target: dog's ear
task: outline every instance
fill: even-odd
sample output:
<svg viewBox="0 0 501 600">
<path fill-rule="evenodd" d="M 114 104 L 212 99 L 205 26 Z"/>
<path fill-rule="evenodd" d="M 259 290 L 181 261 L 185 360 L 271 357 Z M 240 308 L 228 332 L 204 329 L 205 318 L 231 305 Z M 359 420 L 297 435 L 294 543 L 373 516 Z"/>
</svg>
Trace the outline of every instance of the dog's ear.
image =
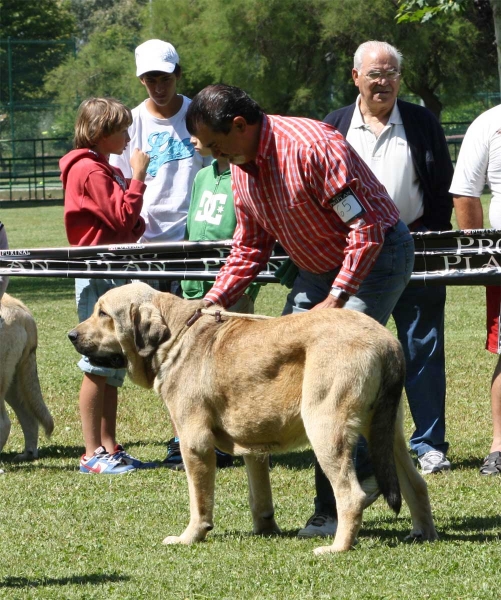
<svg viewBox="0 0 501 600">
<path fill-rule="evenodd" d="M 141 305 L 132 304 L 130 308 L 130 316 L 134 334 L 134 342 L 140 356 L 145 358 L 153 354 L 161 344 L 169 339 L 171 334 L 160 312 L 157 307 L 150 303 L 146 303 Z"/>
</svg>

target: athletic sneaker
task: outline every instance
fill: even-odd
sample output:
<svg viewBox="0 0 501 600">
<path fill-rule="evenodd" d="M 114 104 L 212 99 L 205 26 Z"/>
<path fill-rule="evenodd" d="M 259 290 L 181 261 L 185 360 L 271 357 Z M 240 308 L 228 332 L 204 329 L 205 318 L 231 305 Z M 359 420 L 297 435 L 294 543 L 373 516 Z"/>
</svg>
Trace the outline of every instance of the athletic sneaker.
<svg viewBox="0 0 501 600">
<path fill-rule="evenodd" d="M 432 450 L 427 452 L 418 458 L 419 463 L 423 474 L 431 474 L 440 472 L 446 470 L 450 470 L 451 466 L 450 461 L 446 458 L 445 454 L 440 451 Z"/>
<path fill-rule="evenodd" d="M 115 459 L 120 460 L 122 464 L 131 465 L 136 469 L 152 469 L 157 467 L 157 463 L 153 462 L 144 462 L 129 455 L 120 444 L 115 445 L 113 454 L 111 456 Z"/>
<path fill-rule="evenodd" d="M 162 462 L 163 465 L 173 470 L 184 471 L 185 469 L 180 449 L 179 441 L 179 437 L 172 437 L 167 443 L 167 456 Z"/>
<path fill-rule="evenodd" d="M 325 514 L 316 513 L 307 521 L 306 526 L 302 529 L 300 529 L 297 535 L 300 538 L 309 538 L 320 537 L 322 538 L 334 536 L 337 530 L 338 523 L 336 518 Z"/>
<path fill-rule="evenodd" d="M 107 453 L 105 448 L 101 446 L 94 452 L 92 456 L 88 457 L 85 454 L 81 456 L 79 472 L 86 474 L 106 474 L 110 475 L 121 474 L 135 470 L 134 465 L 124 464 L 119 457 L 118 459 Z"/>
</svg>

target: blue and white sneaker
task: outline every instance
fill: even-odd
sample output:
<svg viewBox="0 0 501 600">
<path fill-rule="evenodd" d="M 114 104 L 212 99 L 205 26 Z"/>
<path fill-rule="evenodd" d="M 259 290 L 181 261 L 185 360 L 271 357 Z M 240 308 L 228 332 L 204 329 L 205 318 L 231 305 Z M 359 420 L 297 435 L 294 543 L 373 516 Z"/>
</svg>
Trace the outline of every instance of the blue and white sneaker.
<svg viewBox="0 0 501 600">
<path fill-rule="evenodd" d="M 85 474 L 105 474 L 110 475 L 121 474 L 135 470 L 134 465 L 125 464 L 120 460 L 107 453 L 105 448 L 102 446 L 95 450 L 93 455 L 89 457 L 84 454 L 81 458 L 79 472 Z"/>
<path fill-rule="evenodd" d="M 120 444 L 115 445 L 113 454 L 111 455 L 113 459 L 121 460 L 122 464 L 131 465 L 136 469 L 152 469 L 157 467 L 157 463 L 153 462 L 144 462 L 129 455 Z"/>
</svg>

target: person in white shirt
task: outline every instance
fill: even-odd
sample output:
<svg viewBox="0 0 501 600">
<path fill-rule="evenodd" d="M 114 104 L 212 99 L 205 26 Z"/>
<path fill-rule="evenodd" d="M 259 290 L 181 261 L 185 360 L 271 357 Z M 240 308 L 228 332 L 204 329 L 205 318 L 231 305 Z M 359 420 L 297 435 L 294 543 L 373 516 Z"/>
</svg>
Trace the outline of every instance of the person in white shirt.
<svg viewBox="0 0 501 600">
<path fill-rule="evenodd" d="M 387 42 L 369 41 L 360 45 L 355 53 L 352 77 L 360 93 L 355 103 L 329 113 L 324 120 L 342 133 L 384 186 L 399 210 L 401 219 L 411 231 L 451 230 L 452 197 L 449 190 L 453 169 L 444 133 L 438 121 L 430 111 L 423 107 L 397 99 L 400 86 L 402 54 Z M 406 288 L 392 311 L 399 339 L 404 350 L 407 370 L 405 388 L 415 427 L 410 440 L 411 450 L 417 454 L 422 473 L 429 474 L 450 469 L 451 465 L 446 456 L 449 447 L 445 437 L 445 411 L 446 389 L 444 341 L 445 286 Z M 317 463 L 315 469 L 316 498 L 315 512 L 297 536 L 304 538 L 333 535 L 337 526 L 335 501 L 330 484 Z M 367 455 L 366 445 L 359 443 L 357 455 L 357 475 L 368 498 L 367 505 L 377 498 L 378 490 Z"/>
<path fill-rule="evenodd" d="M 489 220 L 492 228 L 501 229 L 501 106 L 495 106 L 475 119 L 466 132 L 459 154 L 450 190 L 454 199 L 454 207 L 459 228 L 463 230 L 484 228 L 483 208 L 480 199 L 486 184 L 490 187 L 491 195 L 489 211 Z M 491 384 L 491 408 L 493 427 L 493 438 L 489 453 L 485 458 L 480 470 L 481 475 L 501 475 L 501 356 L 495 368 Z M 501 355 L 500 317 L 501 307 L 501 286 L 486 286 L 487 333 L 486 348 L 491 353 Z"/>
<path fill-rule="evenodd" d="M 210 163 L 196 153 L 185 125 L 185 114 L 191 100 L 176 91 L 181 75 L 178 53 L 170 43 L 152 38 L 135 49 L 136 74 L 148 92 L 148 98 L 132 110 L 133 122 L 129 129 L 130 143 L 121 156 L 111 155 L 109 163 L 120 168 L 126 177 L 130 177 L 130 154 L 138 147 L 151 157 L 145 182 L 147 186 L 144 196 L 142 215 L 146 223 L 146 230 L 138 242 L 144 243 L 180 241 L 184 239 L 188 211 L 193 181 L 198 171 Z M 149 280 L 149 284 L 163 291 L 175 291 L 170 282 L 163 280 L 157 282 Z"/>
</svg>

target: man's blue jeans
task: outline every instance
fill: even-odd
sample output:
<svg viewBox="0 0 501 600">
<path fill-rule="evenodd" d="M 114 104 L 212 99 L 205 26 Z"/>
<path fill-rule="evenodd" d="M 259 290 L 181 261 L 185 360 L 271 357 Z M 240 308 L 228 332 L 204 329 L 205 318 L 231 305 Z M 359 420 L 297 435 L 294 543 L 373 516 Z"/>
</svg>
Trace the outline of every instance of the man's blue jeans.
<svg viewBox="0 0 501 600">
<path fill-rule="evenodd" d="M 344 307 L 370 315 L 385 326 L 398 300 L 406 287 L 412 272 L 414 261 L 414 242 L 406 225 L 399 220 L 396 225 L 386 232 L 383 247 L 370 272 L 362 283 L 356 295 L 351 297 Z M 339 269 L 320 274 L 314 274 L 300 269 L 286 303 L 282 315 L 309 310 L 326 298 Z M 315 462 L 315 481 L 316 485 L 315 512 L 336 515 L 335 503 L 332 487 L 317 462 Z M 357 474 L 363 478 L 363 471 L 370 468 L 364 446 L 359 443 L 359 456 L 357 460 Z"/>
<path fill-rule="evenodd" d="M 406 376 L 405 387 L 411 413 L 416 427 L 410 439 L 410 449 L 420 456 L 431 450 L 438 450 L 446 454 L 448 449 L 448 444 L 445 440 L 445 409 L 446 387 L 444 342 L 444 316 L 446 297 L 446 286 L 434 286 L 432 287 L 416 287 L 406 288 L 393 311 L 393 316 L 406 361 Z"/>
</svg>

